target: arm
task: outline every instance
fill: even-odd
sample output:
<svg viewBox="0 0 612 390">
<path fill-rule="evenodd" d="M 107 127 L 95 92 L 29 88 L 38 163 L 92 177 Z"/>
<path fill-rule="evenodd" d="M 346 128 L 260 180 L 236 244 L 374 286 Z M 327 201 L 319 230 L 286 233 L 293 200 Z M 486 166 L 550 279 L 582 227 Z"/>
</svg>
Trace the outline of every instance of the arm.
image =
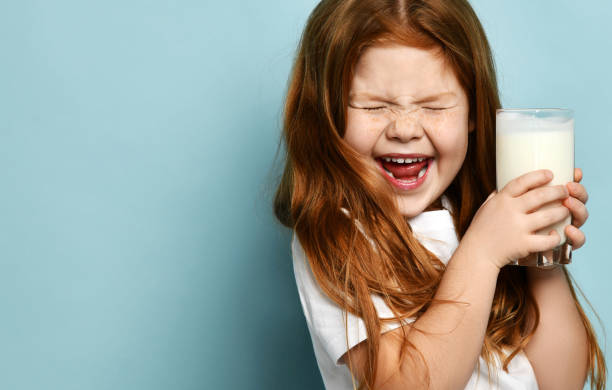
<svg viewBox="0 0 612 390">
<path fill-rule="evenodd" d="M 562 186 L 542 186 L 553 178 L 542 170 L 524 175 L 512 181 L 498 193 L 492 193 L 477 212 L 454 254 L 451 258 L 435 295 L 435 299 L 461 301 L 467 304 L 453 303 L 431 305 L 424 314 L 415 321 L 414 326 L 425 332 L 409 331 L 406 338 L 422 356 L 427 368 L 422 365 L 419 356 L 407 356 L 400 362 L 402 327 L 386 333 L 380 339 L 377 378 L 374 388 L 388 390 L 412 388 L 423 388 L 429 379 L 431 389 L 452 389 L 463 388 L 469 380 L 481 351 L 488 321 L 499 269 L 515 258 L 521 258 L 533 252 L 550 250 L 560 242 L 558 234 L 547 236 L 532 233 L 568 216 L 568 210 L 562 206 L 538 211 L 541 205 L 567 197 L 567 189 Z M 350 350 L 342 358 L 359 381 L 363 381 L 367 359 L 367 351 L 363 342 Z"/>
<path fill-rule="evenodd" d="M 422 353 L 429 370 L 430 389 L 452 389 L 463 388 L 471 376 L 481 351 L 494 293 L 499 268 L 484 259 L 476 259 L 467 246 L 460 244 L 450 260 L 435 297 L 437 299 L 457 300 L 468 304 L 445 304 L 433 305 L 414 323 L 415 327 L 426 332 L 411 331 L 408 335 L 408 340 Z M 398 370 L 402 331 L 401 327 L 383 334 L 381 338 L 376 389 L 391 389 L 424 388 L 427 378 L 416 373 L 426 373 L 418 357 L 407 356 Z M 349 365 L 348 353 L 351 360 L 349 367 L 361 382 L 367 352 L 363 343 L 351 349 L 342 359 Z M 472 275 L 480 275 L 476 279 Z"/>
<path fill-rule="evenodd" d="M 533 268 L 528 269 L 528 283 L 540 311 L 540 323 L 531 339 L 525 348 L 525 352 L 533 367 L 540 389 L 545 390 L 582 389 L 587 375 L 588 347 L 586 332 L 570 291 L 567 279 L 561 266 L 548 270 Z"/>
</svg>

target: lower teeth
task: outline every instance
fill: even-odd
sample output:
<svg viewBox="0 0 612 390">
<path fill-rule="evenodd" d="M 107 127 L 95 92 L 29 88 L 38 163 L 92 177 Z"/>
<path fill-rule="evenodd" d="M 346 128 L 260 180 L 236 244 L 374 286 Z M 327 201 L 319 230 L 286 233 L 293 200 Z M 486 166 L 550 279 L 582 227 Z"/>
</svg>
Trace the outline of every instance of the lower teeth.
<svg viewBox="0 0 612 390">
<path fill-rule="evenodd" d="M 422 168 L 422 169 L 418 174 L 417 178 L 421 178 L 425 174 L 427 169 L 427 165 Z"/>
</svg>

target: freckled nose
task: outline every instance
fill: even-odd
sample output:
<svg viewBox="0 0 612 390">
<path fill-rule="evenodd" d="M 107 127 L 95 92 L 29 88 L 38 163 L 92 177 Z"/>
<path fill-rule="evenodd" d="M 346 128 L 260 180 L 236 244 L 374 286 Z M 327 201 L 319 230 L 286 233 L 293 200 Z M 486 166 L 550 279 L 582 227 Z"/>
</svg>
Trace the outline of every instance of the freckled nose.
<svg viewBox="0 0 612 390">
<path fill-rule="evenodd" d="M 388 138 L 406 142 L 413 138 L 419 138 L 423 136 L 423 129 L 416 115 L 401 115 L 396 118 L 396 120 L 390 123 L 386 133 Z"/>
</svg>

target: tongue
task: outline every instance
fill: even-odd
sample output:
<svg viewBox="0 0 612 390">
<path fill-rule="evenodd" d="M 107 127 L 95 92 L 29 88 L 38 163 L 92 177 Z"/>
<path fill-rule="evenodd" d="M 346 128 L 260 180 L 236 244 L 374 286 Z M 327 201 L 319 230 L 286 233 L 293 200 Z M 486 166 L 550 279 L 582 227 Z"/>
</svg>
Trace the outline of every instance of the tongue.
<svg viewBox="0 0 612 390">
<path fill-rule="evenodd" d="M 401 163 L 387 162 L 383 160 L 382 163 L 383 167 L 392 173 L 396 179 L 409 180 L 415 179 L 421 169 L 427 165 L 428 160 L 416 163 L 406 164 Z"/>
</svg>

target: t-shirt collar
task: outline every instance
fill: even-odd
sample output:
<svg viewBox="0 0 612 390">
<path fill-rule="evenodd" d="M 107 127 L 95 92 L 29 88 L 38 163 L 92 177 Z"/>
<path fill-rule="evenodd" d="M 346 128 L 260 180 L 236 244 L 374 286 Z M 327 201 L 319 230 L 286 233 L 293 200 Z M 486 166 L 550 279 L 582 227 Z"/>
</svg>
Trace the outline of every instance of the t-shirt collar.
<svg viewBox="0 0 612 390">
<path fill-rule="evenodd" d="M 444 209 L 440 210 L 425 211 L 418 215 L 409 219 L 408 220 L 414 235 L 426 248 L 438 256 L 442 262 L 446 264 L 454 252 L 458 245 L 458 240 L 451 213 L 452 207 L 445 194 L 441 198 Z"/>
</svg>

